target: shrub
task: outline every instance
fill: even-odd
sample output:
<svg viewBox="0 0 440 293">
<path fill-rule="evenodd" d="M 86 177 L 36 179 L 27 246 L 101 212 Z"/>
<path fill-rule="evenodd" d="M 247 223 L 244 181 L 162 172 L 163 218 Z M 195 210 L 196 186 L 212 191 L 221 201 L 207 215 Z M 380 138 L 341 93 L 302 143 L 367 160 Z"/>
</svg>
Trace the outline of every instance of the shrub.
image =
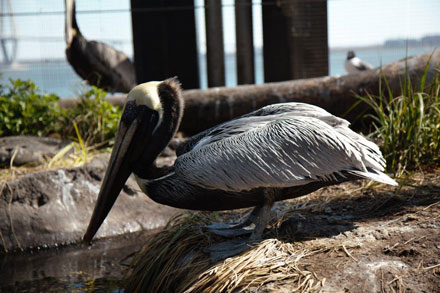
<svg viewBox="0 0 440 293">
<path fill-rule="evenodd" d="M 86 92 L 80 96 L 80 102 L 74 107 L 70 109 L 65 116 L 66 135 L 70 138 L 76 138 L 77 136 L 72 122 L 76 123 L 79 132 L 84 140 L 86 146 L 103 146 L 112 144 L 117 130 L 119 120 L 121 116 L 121 109 L 112 105 L 105 100 L 106 92 L 96 87 L 92 86 L 91 90 Z"/>
<path fill-rule="evenodd" d="M 45 136 L 51 134 L 59 134 L 60 137 L 78 140 L 80 135 L 84 140 L 86 146 L 107 146 L 111 144 L 116 132 L 121 113 L 120 109 L 105 101 L 106 92 L 95 87 L 80 96 L 80 102 L 72 108 L 66 109 L 61 109 L 58 103 L 59 97 L 53 94 L 39 94 L 38 89 L 32 81 L 23 81 L 18 79 L 14 81 L 10 80 L 10 86 L 5 87 L 0 84 L 0 136 L 23 135 L 30 135 Z M 74 122 L 78 128 L 79 135 L 75 129 Z"/>
<path fill-rule="evenodd" d="M 63 111 L 58 104 L 59 97 L 53 94 L 48 94 L 42 95 L 37 93 L 38 89 L 32 81 L 23 81 L 18 79 L 14 81 L 9 79 L 10 85 L 6 87 L 0 84 L 0 136 L 21 135 L 34 135 L 43 136 L 59 131 L 61 127 Z"/>
</svg>

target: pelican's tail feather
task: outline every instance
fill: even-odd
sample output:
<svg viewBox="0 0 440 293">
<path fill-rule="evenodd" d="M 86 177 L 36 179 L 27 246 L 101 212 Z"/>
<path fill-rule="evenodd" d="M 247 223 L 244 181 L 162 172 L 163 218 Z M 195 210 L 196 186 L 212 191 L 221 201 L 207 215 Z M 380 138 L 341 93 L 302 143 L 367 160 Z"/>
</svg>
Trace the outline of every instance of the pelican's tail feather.
<svg viewBox="0 0 440 293">
<path fill-rule="evenodd" d="M 393 186 L 397 186 L 398 184 L 395 180 L 391 178 L 386 174 L 380 171 L 372 169 L 373 168 L 367 168 L 367 172 L 358 170 L 348 170 L 348 173 L 350 173 L 354 175 L 382 183 L 391 185 Z"/>
</svg>

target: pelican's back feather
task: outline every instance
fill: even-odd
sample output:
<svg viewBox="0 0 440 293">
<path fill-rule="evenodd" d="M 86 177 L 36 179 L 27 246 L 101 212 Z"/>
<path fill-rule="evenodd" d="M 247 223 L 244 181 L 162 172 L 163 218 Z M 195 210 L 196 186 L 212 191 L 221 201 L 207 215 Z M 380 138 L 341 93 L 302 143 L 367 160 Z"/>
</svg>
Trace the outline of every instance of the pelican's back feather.
<svg viewBox="0 0 440 293">
<path fill-rule="evenodd" d="M 279 103 L 266 106 L 254 111 L 219 125 L 213 127 L 191 137 L 181 144 L 179 146 L 176 151 L 177 155 L 179 156 L 193 149 L 193 147 L 199 143 L 199 141 L 207 137 L 218 135 L 221 133 L 227 133 L 231 134 L 246 130 L 254 125 L 248 125 L 243 118 L 258 117 L 264 116 L 285 114 L 287 113 L 291 116 L 300 116 L 313 117 L 321 120 L 332 126 L 348 127 L 350 124 L 347 120 L 334 116 L 322 108 L 312 105 L 304 103 L 291 102 L 289 103 Z"/>
</svg>

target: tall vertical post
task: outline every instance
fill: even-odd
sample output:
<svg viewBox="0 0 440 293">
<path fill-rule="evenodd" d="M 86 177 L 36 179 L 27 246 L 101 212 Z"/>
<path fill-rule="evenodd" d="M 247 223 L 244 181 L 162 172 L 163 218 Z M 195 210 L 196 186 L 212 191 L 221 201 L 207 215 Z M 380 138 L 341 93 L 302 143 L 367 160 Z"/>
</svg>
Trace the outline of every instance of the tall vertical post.
<svg viewBox="0 0 440 293">
<path fill-rule="evenodd" d="M 275 2 L 268 0 L 263 0 L 263 25 L 265 80 L 266 82 L 315 77 L 328 75 L 328 45 L 327 22 L 327 0 L 294 0 Z"/>
<path fill-rule="evenodd" d="M 328 75 L 328 43 L 327 20 L 327 0 L 291 0 L 289 5 L 283 6 L 284 14 L 288 16 L 289 33 L 290 62 L 291 74 L 293 79 L 309 78 Z"/>
<path fill-rule="evenodd" d="M 288 44 L 287 20 L 282 11 L 278 1 L 268 0 L 262 0 L 263 35 L 263 48 L 264 70 L 264 82 L 273 82 L 287 80 L 291 79 L 290 68 L 290 58 Z"/>
<path fill-rule="evenodd" d="M 205 0 L 205 11 L 206 31 L 207 55 L 208 87 L 223 86 L 225 85 L 225 76 L 224 53 L 223 27 L 222 16 L 222 1 L 218 0 Z"/>
<path fill-rule="evenodd" d="M 186 89 L 195 88 L 199 88 L 199 77 L 194 8 L 193 0 L 163 0 L 153 1 L 131 0 L 132 27 L 133 35 L 134 55 L 136 74 L 139 83 L 154 80 L 162 80 L 170 77 L 177 76 Z"/>
<path fill-rule="evenodd" d="M 237 74 L 237 80 L 238 84 L 252 84 L 255 82 L 254 75 L 254 50 L 253 37 L 252 14 L 252 0 L 235 0 L 235 4 L 236 48 Z"/>
</svg>

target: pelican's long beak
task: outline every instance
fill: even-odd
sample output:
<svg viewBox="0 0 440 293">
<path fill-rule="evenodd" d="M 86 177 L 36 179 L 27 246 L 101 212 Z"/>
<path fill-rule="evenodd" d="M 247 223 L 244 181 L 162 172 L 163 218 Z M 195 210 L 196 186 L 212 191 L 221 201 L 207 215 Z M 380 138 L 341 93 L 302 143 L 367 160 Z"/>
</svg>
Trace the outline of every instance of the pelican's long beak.
<svg viewBox="0 0 440 293">
<path fill-rule="evenodd" d="M 138 164 L 147 143 L 150 139 L 154 129 L 158 122 L 158 112 L 142 105 L 138 106 L 135 101 L 128 101 L 124 109 L 116 136 L 116 140 L 101 188 L 98 197 L 93 214 L 84 238 L 85 242 L 90 242 L 111 209 L 125 183 L 129 176 L 133 171 L 134 166 Z"/>
</svg>

